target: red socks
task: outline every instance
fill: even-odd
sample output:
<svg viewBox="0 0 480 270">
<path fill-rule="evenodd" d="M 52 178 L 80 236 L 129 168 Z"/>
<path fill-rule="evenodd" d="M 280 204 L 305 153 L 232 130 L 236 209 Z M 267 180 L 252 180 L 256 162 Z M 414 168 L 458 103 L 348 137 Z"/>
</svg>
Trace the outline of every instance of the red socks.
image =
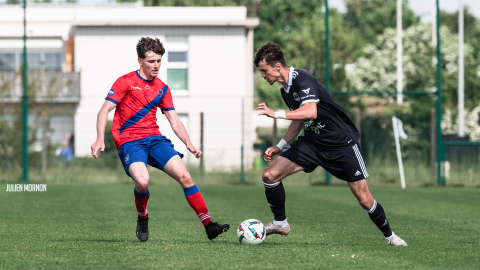
<svg viewBox="0 0 480 270">
<path fill-rule="evenodd" d="M 196 213 L 199 218 L 204 226 L 211 222 L 211 221 L 208 209 L 206 204 L 198 188 L 195 185 L 184 190 L 184 193 L 189 204 Z"/>
<path fill-rule="evenodd" d="M 134 189 L 135 201 L 136 208 L 137 210 L 138 216 L 142 218 L 146 218 L 148 217 L 147 202 L 150 196 L 150 193 L 148 189 L 145 194 L 141 194 L 136 191 L 136 189 Z"/>
<path fill-rule="evenodd" d="M 199 218 L 204 226 L 211 222 L 209 212 L 206 204 L 203 198 L 196 185 L 195 185 L 184 190 L 185 196 L 189 204 L 196 213 Z M 150 196 L 149 190 L 144 194 L 138 193 L 134 188 L 135 202 L 137 212 L 139 217 L 144 218 L 148 218 L 147 202 Z"/>
</svg>

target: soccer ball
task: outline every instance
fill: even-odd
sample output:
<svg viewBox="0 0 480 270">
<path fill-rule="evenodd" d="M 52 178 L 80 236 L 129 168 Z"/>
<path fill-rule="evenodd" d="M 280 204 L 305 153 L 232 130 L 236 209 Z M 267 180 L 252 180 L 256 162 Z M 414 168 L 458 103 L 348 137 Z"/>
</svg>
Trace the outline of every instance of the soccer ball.
<svg viewBox="0 0 480 270">
<path fill-rule="evenodd" d="M 259 221 L 255 219 L 250 219 L 243 221 L 240 225 L 237 230 L 237 238 L 241 244 L 252 245 L 258 245 L 262 243 L 266 235 L 266 231 L 264 225 Z"/>
</svg>

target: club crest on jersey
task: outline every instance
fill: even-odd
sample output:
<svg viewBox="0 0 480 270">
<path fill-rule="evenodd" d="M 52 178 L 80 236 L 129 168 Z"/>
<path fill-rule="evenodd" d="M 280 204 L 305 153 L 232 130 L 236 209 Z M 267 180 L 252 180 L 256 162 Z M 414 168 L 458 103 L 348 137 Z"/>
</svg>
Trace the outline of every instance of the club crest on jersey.
<svg viewBox="0 0 480 270">
<path fill-rule="evenodd" d="M 304 93 L 308 95 L 310 90 L 310 88 L 306 89 L 301 91 L 305 92 Z"/>
<path fill-rule="evenodd" d="M 294 99 L 298 102 L 300 101 L 300 99 L 297 93 L 295 91 L 293 94 Z"/>
<path fill-rule="evenodd" d="M 163 96 L 163 90 L 161 89 L 158 90 L 160 96 Z"/>
<path fill-rule="evenodd" d="M 109 96 L 113 96 L 115 93 L 116 92 L 112 89 L 110 89 L 110 91 L 108 93 Z"/>
</svg>

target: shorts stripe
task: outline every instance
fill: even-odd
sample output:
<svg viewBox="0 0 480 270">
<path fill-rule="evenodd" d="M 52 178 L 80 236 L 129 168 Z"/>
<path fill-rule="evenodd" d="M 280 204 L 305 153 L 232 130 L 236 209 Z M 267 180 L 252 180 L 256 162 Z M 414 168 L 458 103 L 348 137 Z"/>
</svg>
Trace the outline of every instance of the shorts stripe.
<svg viewBox="0 0 480 270">
<path fill-rule="evenodd" d="M 365 178 L 369 176 L 366 170 L 364 162 L 360 152 L 358 149 L 358 146 L 356 144 L 351 148 L 353 148 L 359 162 L 359 164 L 363 173 L 365 177 Z"/>
</svg>

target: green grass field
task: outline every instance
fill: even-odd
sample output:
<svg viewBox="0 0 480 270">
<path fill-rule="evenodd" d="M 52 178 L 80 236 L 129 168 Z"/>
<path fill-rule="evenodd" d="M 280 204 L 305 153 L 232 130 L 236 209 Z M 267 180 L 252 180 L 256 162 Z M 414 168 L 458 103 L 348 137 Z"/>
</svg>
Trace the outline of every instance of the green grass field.
<svg viewBox="0 0 480 270">
<path fill-rule="evenodd" d="M 321 268 L 356 269 L 480 269 L 480 263 L 480 189 L 454 188 L 415 188 L 404 190 L 397 188 L 370 188 L 374 196 L 383 206 L 394 231 L 408 243 L 409 247 L 394 247 L 387 245 L 380 232 L 370 221 L 366 212 L 360 208 L 347 187 L 336 186 L 330 187 L 321 186 L 287 187 L 287 214 L 292 230 L 287 238 L 276 235 L 270 236 L 260 246 L 242 246 L 236 240 L 236 229 L 240 222 L 249 218 L 256 218 L 267 224 L 273 219 L 261 186 L 199 186 L 215 221 L 231 223 L 231 230 L 212 241 L 208 241 L 200 222 L 186 201 L 181 187 L 172 185 L 152 185 L 149 204 L 150 226 L 150 239 L 144 243 L 138 241 L 135 235 L 136 217 L 132 185 L 88 186 L 61 186 L 49 185 L 47 192 L 6 192 L 6 185 L 0 185 L 0 269 L 163 269 L 167 268 L 178 269 L 317 269 Z"/>
</svg>

